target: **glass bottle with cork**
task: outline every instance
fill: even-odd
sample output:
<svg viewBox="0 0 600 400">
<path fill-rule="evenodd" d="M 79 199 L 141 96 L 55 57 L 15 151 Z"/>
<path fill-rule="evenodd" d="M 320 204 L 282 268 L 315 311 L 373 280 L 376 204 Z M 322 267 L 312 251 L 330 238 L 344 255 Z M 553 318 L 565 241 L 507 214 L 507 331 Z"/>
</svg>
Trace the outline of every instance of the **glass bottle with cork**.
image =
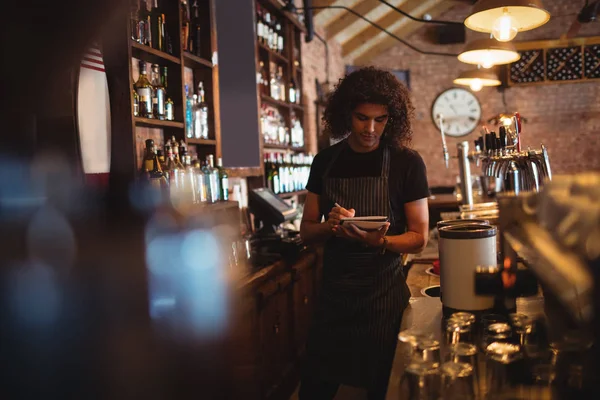
<svg viewBox="0 0 600 400">
<path fill-rule="evenodd" d="M 139 76 L 138 80 L 134 83 L 134 88 L 139 98 L 139 111 L 138 113 L 140 117 L 149 118 L 154 118 L 153 111 L 152 103 L 153 93 L 153 89 L 152 85 L 148 79 L 147 75 L 146 66 L 146 62 L 140 60 L 139 65 Z"/>
</svg>

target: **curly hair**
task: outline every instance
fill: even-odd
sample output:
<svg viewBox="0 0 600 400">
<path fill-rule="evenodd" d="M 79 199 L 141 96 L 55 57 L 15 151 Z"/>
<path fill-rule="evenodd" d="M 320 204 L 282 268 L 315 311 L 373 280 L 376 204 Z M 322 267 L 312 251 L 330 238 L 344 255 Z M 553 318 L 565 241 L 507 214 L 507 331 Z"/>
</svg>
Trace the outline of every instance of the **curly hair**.
<svg viewBox="0 0 600 400">
<path fill-rule="evenodd" d="M 340 79 L 334 90 L 329 96 L 323 118 L 325 132 L 337 139 L 346 137 L 351 130 L 352 111 L 361 103 L 370 103 L 384 105 L 388 107 L 389 118 L 383 133 L 382 140 L 390 144 L 400 147 L 410 145 L 412 137 L 411 121 L 414 113 L 414 108 L 411 101 L 409 91 L 392 73 L 372 67 L 366 67 L 353 72 Z"/>
</svg>

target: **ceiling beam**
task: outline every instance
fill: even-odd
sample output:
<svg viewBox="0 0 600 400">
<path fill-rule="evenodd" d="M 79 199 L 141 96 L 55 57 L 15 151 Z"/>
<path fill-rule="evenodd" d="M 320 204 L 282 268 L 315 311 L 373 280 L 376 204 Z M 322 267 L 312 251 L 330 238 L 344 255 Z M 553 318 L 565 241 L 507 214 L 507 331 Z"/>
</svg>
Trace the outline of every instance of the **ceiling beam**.
<svg viewBox="0 0 600 400">
<path fill-rule="evenodd" d="M 354 36 L 342 44 L 342 56 L 345 57 L 362 45 L 372 39 L 379 34 L 381 30 L 369 24 L 367 24 L 365 28 L 356 32 Z M 373 22 L 386 29 L 401 18 L 405 18 L 392 9 L 388 7 L 389 11 L 380 18 Z M 415 8 L 422 4 L 423 0 L 407 0 L 400 5 L 399 8 L 408 13 L 412 13 Z"/>
<path fill-rule="evenodd" d="M 353 58 L 353 65 L 359 65 L 369 64 L 373 58 L 386 51 L 390 48 L 397 45 L 403 45 L 394 38 L 382 33 L 377 36 L 372 41 L 358 49 L 354 53 L 349 56 Z M 423 5 L 415 10 L 415 15 L 422 15 L 427 12 L 434 19 L 458 3 L 446 0 L 426 0 Z M 400 38 L 405 39 L 416 30 L 422 27 L 424 23 L 411 20 L 405 17 L 391 32 Z"/>
<path fill-rule="evenodd" d="M 331 38 L 338 34 L 349 27 L 353 23 L 361 19 L 352 13 L 345 11 L 339 18 L 335 20 L 326 27 L 327 31 L 328 38 Z M 371 11 L 378 6 L 384 4 L 377 0 L 363 0 L 351 8 L 355 12 L 360 15 L 365 16 Z"/>
<path fill-rule="evenodd" d="M 326 7 L 334 4 L 337 0 L 315 0 L 311 3 L 313 7 Z M 313 16 L 315 16 L 321 12 L 326 10 L 326 8 L 319 8 L 321 9 L 317 9 L 313 10 Z"/>
</svg>

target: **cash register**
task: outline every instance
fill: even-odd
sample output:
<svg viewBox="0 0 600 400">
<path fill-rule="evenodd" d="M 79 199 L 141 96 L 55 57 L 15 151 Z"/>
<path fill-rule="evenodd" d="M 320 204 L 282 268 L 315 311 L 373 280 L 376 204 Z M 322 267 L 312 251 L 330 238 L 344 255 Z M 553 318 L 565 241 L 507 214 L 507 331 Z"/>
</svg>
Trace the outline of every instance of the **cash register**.
<svg viewBox="0 0 600 400">
<path fill-rule="evenodd" d="M 248 209 L 254 216 L 254 233 L 251 240 L 252 264 L 257 268 L 271 263 L 283 258 L 286 262 L 293 263 L 305 247 L 299 235 L 299 231 L 281 228 L 281 225 L 294 219 L 298 216 L 298 211 L 276 195 L 273 191 L 267 188 L 257 188 L 249 191 L 248 198 Z"/>
</svg>

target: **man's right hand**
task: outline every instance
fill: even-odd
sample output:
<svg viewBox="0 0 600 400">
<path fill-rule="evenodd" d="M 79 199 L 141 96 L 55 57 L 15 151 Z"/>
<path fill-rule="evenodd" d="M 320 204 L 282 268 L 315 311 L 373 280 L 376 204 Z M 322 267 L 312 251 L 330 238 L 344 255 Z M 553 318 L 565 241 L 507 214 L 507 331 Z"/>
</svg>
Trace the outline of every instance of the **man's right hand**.
<svg viewBox="0 0 600 400">
<path fill-rule="evenodd" d="M 333 207 L 328 215 L 328 219 L 327 222 L 332 230 L 336 226 L 340 224 L 341 218 L 350 218 L 355 216 L 355 209 L 346 209 L 342 207 Z"/>
</svg>

